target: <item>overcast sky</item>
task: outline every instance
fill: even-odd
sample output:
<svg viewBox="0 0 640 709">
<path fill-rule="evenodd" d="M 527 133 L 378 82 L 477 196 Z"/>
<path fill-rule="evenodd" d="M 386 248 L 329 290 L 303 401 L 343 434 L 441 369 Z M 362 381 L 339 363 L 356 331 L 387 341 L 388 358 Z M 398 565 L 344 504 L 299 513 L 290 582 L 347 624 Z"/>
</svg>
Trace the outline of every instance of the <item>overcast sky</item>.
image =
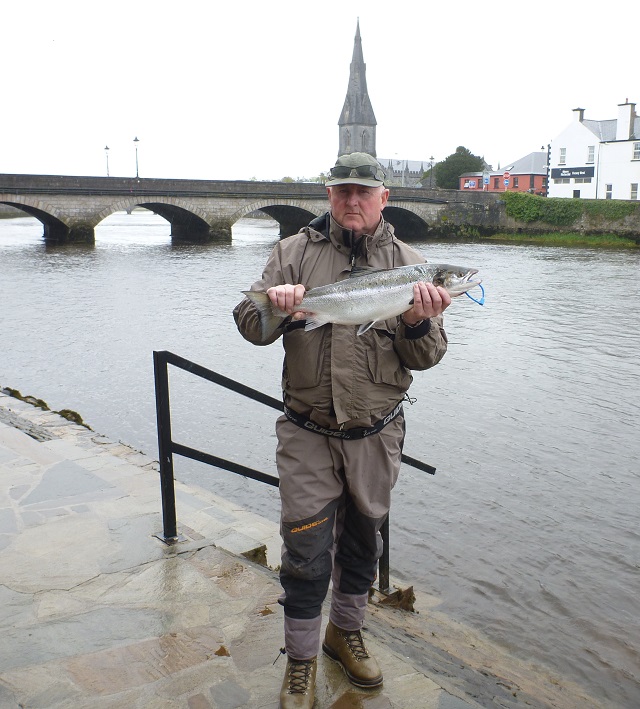
<svg viewBox="0 0 640 709">
<path fill-rule="evenodd" d="M 397 1 L 207 0 L 112 0 L 102 3 L 68 0 L 5 3 L 1 13 L 0 64 L 3 68 L 0 86 L 0 173 L 106 175 L 105 145 L 109 146 L 110 175 L 135 176 L 134 137 L 138 137 L 139 176 L 208 179 L 279 179 L 284 176 L 311 177 L 327 170 L 335 161 L 338 147 L 338 121 L 347 89 L 356 23 L 359 16 L 369 93 L 377 120 L 377 152 L 379 157 L 440 161 L 462 144 L 497 168 L 544 146 L 572 121 L 574 107 L 586 108 L 585 118 L 616 119 L 618 103 L 640 101 L 638 40 L 633 18 L 637 4 L 631 0 L 597 3 L 590 0 L 539 0 L 535 3 L 494 0 L 431 2 L 427 0 Z"/>
</svg>

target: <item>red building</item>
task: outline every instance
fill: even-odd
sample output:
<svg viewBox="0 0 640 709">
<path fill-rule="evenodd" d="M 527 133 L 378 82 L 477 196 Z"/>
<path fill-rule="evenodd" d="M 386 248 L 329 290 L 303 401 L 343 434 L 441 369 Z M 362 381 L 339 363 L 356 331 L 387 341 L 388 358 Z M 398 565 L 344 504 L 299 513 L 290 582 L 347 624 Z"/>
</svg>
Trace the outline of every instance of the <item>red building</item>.
<svg viewBox="0 0 640 709">
<path fill-rule="evenodd" d="M 459 177 L 459 189 L 467 191 L 474 190 L 496 192 L 511 191 L 526 192 L 543 196 L 547 196 L 547 152 L 533 152 L 500 170 L 470 173 L 465 173 Z"/>
</svg>

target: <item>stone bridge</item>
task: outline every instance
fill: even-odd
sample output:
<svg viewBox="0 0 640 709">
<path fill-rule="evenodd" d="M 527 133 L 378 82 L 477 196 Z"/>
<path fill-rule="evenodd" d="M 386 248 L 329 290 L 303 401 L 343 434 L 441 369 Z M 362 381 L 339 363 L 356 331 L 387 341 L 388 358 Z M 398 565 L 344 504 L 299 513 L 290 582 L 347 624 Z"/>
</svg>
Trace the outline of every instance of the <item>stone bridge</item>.
<svg viewBox="0 0 640 709">
<path fill-rule="evenodd" d="M 281 236 L 291 235 L 327 210 L 326 188 L 322 184 L 245 181 L 220 181 L 0 174 L 0 204 L 12 205 L 43 222 L 45 241 L 52 243 L 80 242 L 95 243 L 95 226 L 112 213 L 143 207 L 163 217 L 170 223 L 172 239 L 184 241 L 231 240 L 232 224 L 258 209 L 279 223 Z M 504 206 L 494 193 L 465 194 L 457 191 L 442 191 L 393 187 L 384 217 L 395 226 L 401 238 L 408 241 L 450 233 L 488 233 L 506 225 Z"/>
</svg>

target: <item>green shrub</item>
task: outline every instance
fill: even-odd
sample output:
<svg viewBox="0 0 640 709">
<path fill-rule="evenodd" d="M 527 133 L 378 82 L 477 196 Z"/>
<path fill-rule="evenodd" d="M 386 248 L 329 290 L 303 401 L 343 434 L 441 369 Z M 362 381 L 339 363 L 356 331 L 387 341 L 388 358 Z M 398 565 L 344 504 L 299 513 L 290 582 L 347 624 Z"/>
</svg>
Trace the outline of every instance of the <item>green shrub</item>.
<svg viewBox="0 0 640 709">
<path fill-rule="evenodd" d="M 507 215 L 519 221 L 526 222 L 540 221 L 542 218 L 542 203 L 547 199 L 521 192 L 510 192 L 506 191 L 502 196 L 506 204 L 506 211 Z"/>
<path fill-rule="evenodd" d="M 577 199 L 547 198 L 538 197 L 542 200 L 541 213 L 541 221 L 552 225 L 561 226 L 568 226 L 573 224 L 583 215 L 583 202 Z"/>
<path fill-rule="evenodd" d="M 571 226 L 585 214 L 592 218 L 601 218 L 608 221 L 616 221 L 635 213 L 639 205 L 617 200 L 590 200 L 563 198 L 547 198 L 520 192 L 506 192 L 501 196 L 505 202 L 507 215 L 519 221 L 527 223 L 537 221 L 556 226 Z"/>
<path fill-rule="evenodd" d="M 622 219 L 632 214 L 638 209 L 638 205 L 618 200 L 584 200 L 584 209 L 585 213 L 592 217 L 600 217 L 604 219 L 614 221 Z"/>
</svg>

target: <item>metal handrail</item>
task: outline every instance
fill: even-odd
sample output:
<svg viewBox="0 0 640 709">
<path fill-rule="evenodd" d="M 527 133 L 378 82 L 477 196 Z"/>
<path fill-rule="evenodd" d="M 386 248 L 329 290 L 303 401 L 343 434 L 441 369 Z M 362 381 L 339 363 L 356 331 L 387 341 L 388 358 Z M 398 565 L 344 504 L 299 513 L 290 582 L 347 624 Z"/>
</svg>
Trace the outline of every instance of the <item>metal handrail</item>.
<svg viewBox="0 0 640 709">
<path fill-rule="evenodd" d="M 177 528 L 173 460 L 173 455 L 178 455 L 226 470 L 276 487 L 279 486 L 279 478 L 176 442 L 172 440 L 168 372 L 168 364 L 172 365 L 282 412 L 284 408 L 283 402 L 168 351 L 153 351 L 160 476 L 163 518 L 163 534 L 156 535 L 168 545 L 181 541 Z M 379 590 L 386 593 L 389 589 L 389 518 L 388 515 L 380 531 L 383 541 L 383 553 L 379 561 Z M 430 474 L 435 474 L 435 468 L 402 453 L 401 461 Z"/>
</svg>

